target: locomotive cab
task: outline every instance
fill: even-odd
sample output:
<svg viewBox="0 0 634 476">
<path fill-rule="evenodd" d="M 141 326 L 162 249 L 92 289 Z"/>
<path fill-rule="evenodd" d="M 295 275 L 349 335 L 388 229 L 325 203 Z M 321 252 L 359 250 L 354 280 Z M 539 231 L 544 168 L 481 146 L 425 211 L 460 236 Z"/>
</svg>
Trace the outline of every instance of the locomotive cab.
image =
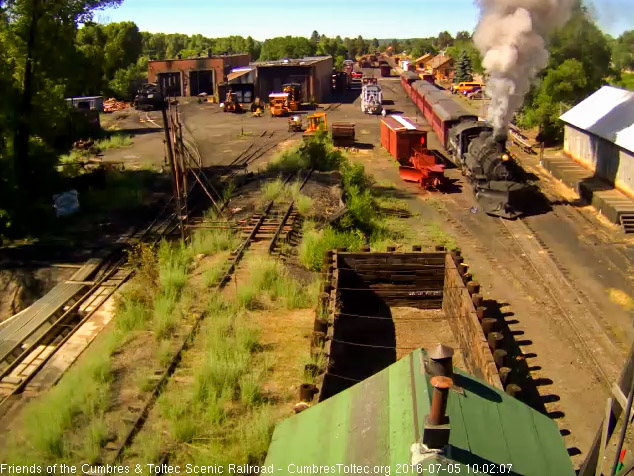
<svg viewBox="0 0 634 476">
<path fill-rule="evenodd" d="M 458 124 L 450 129 L 447 147 L 452 156 L 453 162 L 458 166 L 462 168 L 465 164 L 465 155 L 467 152 L 468 147 L 472 140 L 478 136 L 483 132 L 492 132 L 492 127 L 488 124 L 481 121 L 467 121 Z"/>
</svg>

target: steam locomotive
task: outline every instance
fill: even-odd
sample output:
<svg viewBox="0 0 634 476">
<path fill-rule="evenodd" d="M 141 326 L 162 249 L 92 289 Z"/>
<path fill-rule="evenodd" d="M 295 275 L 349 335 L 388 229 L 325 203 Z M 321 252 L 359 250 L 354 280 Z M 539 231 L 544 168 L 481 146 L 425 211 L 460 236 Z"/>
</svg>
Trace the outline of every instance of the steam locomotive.
<svg viewBox="0 0 634 476">
<path fill-rule="evenodd" d="M 505 218 L 514 218 L 523 214 L 523 209 L 533 188 L 527 183 L 525 174 L 521 167 L 515 162 L 506 148 L 506 136 L 496 137 L 490 124 L 478 120 L 478 117 L 466 111 L 432 83 L 421 80 L 414 72 L 404 72 L 401 78 L 403 87 L 425 117 L 449 154 L 449 159 L 460 168 L 471 184 L 480 207 L 488 214 Z"/>
</svg>

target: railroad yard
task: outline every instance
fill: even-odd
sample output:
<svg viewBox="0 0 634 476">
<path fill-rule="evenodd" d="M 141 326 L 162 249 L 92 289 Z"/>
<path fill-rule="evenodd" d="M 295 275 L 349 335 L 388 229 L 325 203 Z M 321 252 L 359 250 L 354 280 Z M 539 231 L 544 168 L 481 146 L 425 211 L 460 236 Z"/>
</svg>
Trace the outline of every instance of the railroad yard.
<svg viewBox="0 0 634 476">
<path fill-rule="evenodd" d="M 510 385 L 495 367 L 513 369 L 516 397 L 556 421 L 575 469 L 581 465 L 601 423 L 612 385 L 618 381 L 633 342 L 634 240 L 611 224 L 541 166 L 539 157 L 512 146 L 511 151 L 544 196 L 526 215 L 512 221 L 484 213 L 469 184 L 457 167 L 446 167 L 451 188 L 434 192 L 400 179 L 398 164 L 381 145 L 381 116 L 362 113 L 358 91 L 351 89 L 301 116 L 325 111 L 328 122 L 354 122 L 357 142 L 352 147 L 318 149 L 319 160 L 298 165 L 289 158 L 302 144 L 302 133 L 289 132 L 287 118 L 224 113 L 218 104 L 182 97 L 170 123 L 180 125 L 187 159 L 197 162 L 186 186 L 200 185 L 191 200 L 186 226 L 189 245 L 179 246 L 178 220 L 166 193 L 151 210 L 159 216 L 111 239 L 121 246 L 108 256 L 93 252 L 60 278 L 47 303 L 23 311 L 32 324 L 20 324 L 21 315 L 0 323 L 2 354 L 0 460 L 5 461 L 54 460 L 65 455 L 92 465 L 149 463 L 261 462 L 267 452 L 270 426 L 292 415 L 301 385 L 318 383 L 307 377 L 306 366 L 324 366 L 310 354 L 316 339 L 315 316 L 331 272 L 320 256 L 306 258 L 307 239 L 355 205 L 350 200 L 354 165 L 361 163 L 369 179 L 383 233 L 379 239 L 349 238 L 348 250 L 338 249 L 335 270 L 369 252 L 389 261 L 391 256 L 420 253 L 425 266 L 441 266 L 446 296 L 448 273 L 468 274 L 480 297 L 472 312 L 484 309 L 490 330 L 502 334 L 504 355 L 485 348 L 495 375 L 490 379 L 502 389 Z M 398 302 L 374 314 L 364 297 L 346 297 L 340 304 L 346 313 L 389 319 L 393 338 L 387 339 L 381 323 L 363 328 L 382 336 L 377 349 L 357 356 L 330 348 L 339 377 L 355 383 L 375 358 L 378 370 L 420 347 L 428 349 L 441 342 L 456 349 L 455 366 L 468 371 L 470 355 L 451 323 L 451 302 L 418 307 L 414 301 Z M 132 135 L 131 146 L 104 152 L 103 162 L 122 163 L 126 169 L 167 169 L 161 112 L 128 109 L 110 114 L 107 125 Z M 421 126 L 429 125 L 394 74 L 378 80 L 388 116 L 405 116 Z M 60 405 L 66 399 L 74 403 L 67 416 L 45 419 L 47 405 Z M 328 168 L 319 162 L 342 154 L 349 166 Z M 448 156 L 435 134 L 429 131 L 426 147 Z M 370 286 L 338 278 L 342 292 Z M 37 423 L 55 427 L 39 440 L 35 438 Z M 404 262 L 394 262 L 394 274 L 403 273 Z M 375 277 L 380 266 L 361 268 Z M 344 376 L 351 364 L 360 374 Z M 466 105 L 465 100 L 445 92 L 447 97 Z M 122 249 L 136 248 L 133 260 Z M 375 69 L 363 69 L 365 76 L 376 76 Z M 154 312 L 141 309 L 150 302 Z M 75 318 L 64 319 L 79 308 Z"/>
</svg>

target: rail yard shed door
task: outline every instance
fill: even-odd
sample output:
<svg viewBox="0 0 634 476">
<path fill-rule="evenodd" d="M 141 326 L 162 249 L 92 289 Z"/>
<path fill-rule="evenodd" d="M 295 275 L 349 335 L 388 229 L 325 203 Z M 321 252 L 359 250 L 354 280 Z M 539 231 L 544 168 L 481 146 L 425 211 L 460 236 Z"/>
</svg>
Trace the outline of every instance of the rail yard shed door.
<svg viewBox="0 0 634 476">
<path fill-rule="evenodd" d="M 213 70 L 202 70 L 200 71 L 192 71 L 189 73 L 190 95 L 192 96 L 196 96 L 202 93 L 206 93 L 212 95 L 215 93 L 214 88 L 214 79 Z"/>
<path fill-rule="evenodd" d="M 169 73 L 159 73 L 158 77 L 160 86 L 167 96 L 174 96 L 178 97 L 182 96 L 182 89 L 181 72 L 171 72 Z"/>
</svg>

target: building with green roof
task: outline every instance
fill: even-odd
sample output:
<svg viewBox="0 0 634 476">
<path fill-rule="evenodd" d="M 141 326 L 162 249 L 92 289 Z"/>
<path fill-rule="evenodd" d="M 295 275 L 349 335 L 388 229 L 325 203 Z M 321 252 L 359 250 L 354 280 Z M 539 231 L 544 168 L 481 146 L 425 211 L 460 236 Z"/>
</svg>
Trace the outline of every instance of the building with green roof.
<svg viewBox="0 0 634 476">
<path fill-rule="evenodd" d="M 418 474 L 501 474 L 535 476 L 571 476 L 575 474 L 562 437 L 555 422 L 516 399 L 458 369 L 453 370 L 453 385 L 446 393 L 446 415 L 449 420 L 435 435 L 446 440 L 434 449 L 422 444 L 432 434 L 427 432 L 433 392 L 437 392 L 426 369 L 426 352 L 417 350 L 373 376 L 278 424 L 273 435 L 265 463 L 268 468 L 272 466 L 275 474 L 375 474 L 379 475 Z"/>
</svg>

